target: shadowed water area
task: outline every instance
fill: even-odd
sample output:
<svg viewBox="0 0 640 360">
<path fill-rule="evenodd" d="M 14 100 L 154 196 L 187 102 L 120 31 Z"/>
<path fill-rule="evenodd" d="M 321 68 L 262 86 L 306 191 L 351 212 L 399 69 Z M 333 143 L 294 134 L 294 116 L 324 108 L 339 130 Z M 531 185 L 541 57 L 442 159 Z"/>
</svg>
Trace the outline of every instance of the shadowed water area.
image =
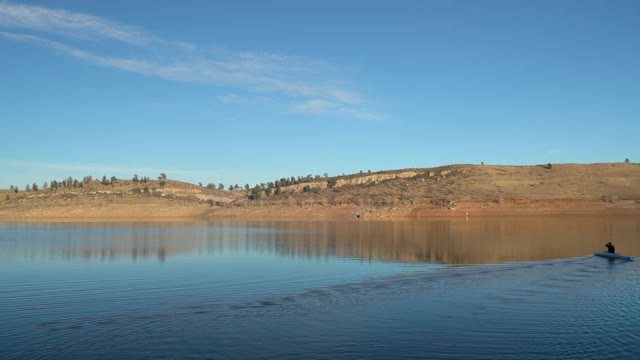
<svg viewBox="0 0 640 360">
<path fill-rule="evenodd" d="M 412 222 L 228 222 L 166 223 L 0 223 L 0 359 L 155 359 L 160 358 L 237 359 L 399 359 L 633 359 L 640 358 L 640 261 L 611 260 L 591 255 L 611 240 L 620 254 L 640 257 L 640 218 L 629 216 L 568 216 L 564 217 L 467 219 Z"/>
</svg>

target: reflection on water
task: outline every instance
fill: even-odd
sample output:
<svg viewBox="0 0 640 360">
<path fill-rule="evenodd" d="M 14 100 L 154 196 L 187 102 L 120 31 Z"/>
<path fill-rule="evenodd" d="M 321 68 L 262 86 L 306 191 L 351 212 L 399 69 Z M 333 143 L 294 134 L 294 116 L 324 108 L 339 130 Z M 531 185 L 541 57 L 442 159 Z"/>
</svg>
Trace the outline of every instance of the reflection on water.
<svg viewBox="0 0 640 360">
<path fill-rule="evenodd" d="M 57 224 L 0 224 L 0 359 L 343 359 L 636 359 L 640 358 L 640 261 L 611 260 L 589 255 L 611 240 L 622 253 L 639 257 L 640 220 L 632 217 L 557 217 L 549 218 L 514 218 L 416 222 L 241 223 Z"/>
<path fill-rule="evenodd" d="M 180 254 L 213 254 L 258 252 L 290 257 L 321 258 L 332 257 L 379 261 L 422 262 L 458 264 L 472 264 L 543 260 L 584 256 L 603 249 L 606 242 L 612 241 L 620 253 L 640 257 L 640 222 L 636 217 L 622 216 L 594 217 L 567 217 L 490 218 L 482 219 L 414 222 L 224 222 L 202 223 L 136 223 L 16 224 L 0 224 L 0 256 L 96 261 L 107 261 L 128 258 L 135 262 L 156 259 L 161 262 Z"/>
</svg>

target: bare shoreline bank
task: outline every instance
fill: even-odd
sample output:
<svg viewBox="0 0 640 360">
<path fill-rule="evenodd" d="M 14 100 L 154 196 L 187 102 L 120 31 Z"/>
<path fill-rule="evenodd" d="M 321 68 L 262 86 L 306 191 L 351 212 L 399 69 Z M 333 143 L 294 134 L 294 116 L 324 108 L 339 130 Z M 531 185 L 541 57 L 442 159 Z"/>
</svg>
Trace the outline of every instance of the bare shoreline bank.
<svg viewBox="0 0 640 360">
<path fill-rule="evenodd" d="M 202 206 L 184 207 L 169 207 L 150 209 L 142 207 L 113 205 L 101 208 L 87 207 L 43 208 L 27 209 L 15 212 L 5 211 L 0 214 L 0 222 L 181 222 L 204 221 L 342 221 L 367 220 L 419 221 L 441 218 L 532 216 L 594 215 L 640 215 L 640 200 L 629 200 L 614 202 L 598 200 L 507 200 L 499 203 L 487 201 L 468 201 L 434 202 L 393 207 L 382 207 L 352 204 L 338 205 L 273 205 L 213 208 Z"/>
</svg>

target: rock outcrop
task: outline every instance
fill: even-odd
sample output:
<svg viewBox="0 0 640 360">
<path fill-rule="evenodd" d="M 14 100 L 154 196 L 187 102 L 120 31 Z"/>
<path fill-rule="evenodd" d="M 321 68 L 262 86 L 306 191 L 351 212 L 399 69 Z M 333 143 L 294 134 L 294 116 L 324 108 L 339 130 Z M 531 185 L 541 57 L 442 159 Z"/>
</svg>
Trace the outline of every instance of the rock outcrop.
<svg viewBox="0 0 640 360">
<path fill-rule="evenodd" d="M 395 179 L 400 178 L 411 178 L 423 174 L 422 172 L 410 171 L 406 171 L 397 173 L 373 174 L 369 174 L 347 179 L 338 179 L 336 182 L 336 187 L 339 187 L 349 185 L 359 185 L 373 183 L 378 183 L 387 180 Z"/>
</svg>

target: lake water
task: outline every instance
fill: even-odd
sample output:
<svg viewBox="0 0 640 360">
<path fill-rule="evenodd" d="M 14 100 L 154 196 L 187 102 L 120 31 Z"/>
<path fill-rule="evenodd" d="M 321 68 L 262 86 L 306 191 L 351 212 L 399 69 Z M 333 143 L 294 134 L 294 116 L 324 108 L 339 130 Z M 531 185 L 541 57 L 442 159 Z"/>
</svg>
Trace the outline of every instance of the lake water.
<svg viewBox="0 0 640 360">
<path fill-rule="evenodd" d="M 640 257 L 640 218 L 628 216 L 566 217 L 468 219 L 413 222 L 223 222 L 175 223 L 0 223 L 0 359 L 374 359 L 640 359 L 640 259 L 627 262 L 591 256 L 611 240 L 619 253 Z"/>
</svg>

